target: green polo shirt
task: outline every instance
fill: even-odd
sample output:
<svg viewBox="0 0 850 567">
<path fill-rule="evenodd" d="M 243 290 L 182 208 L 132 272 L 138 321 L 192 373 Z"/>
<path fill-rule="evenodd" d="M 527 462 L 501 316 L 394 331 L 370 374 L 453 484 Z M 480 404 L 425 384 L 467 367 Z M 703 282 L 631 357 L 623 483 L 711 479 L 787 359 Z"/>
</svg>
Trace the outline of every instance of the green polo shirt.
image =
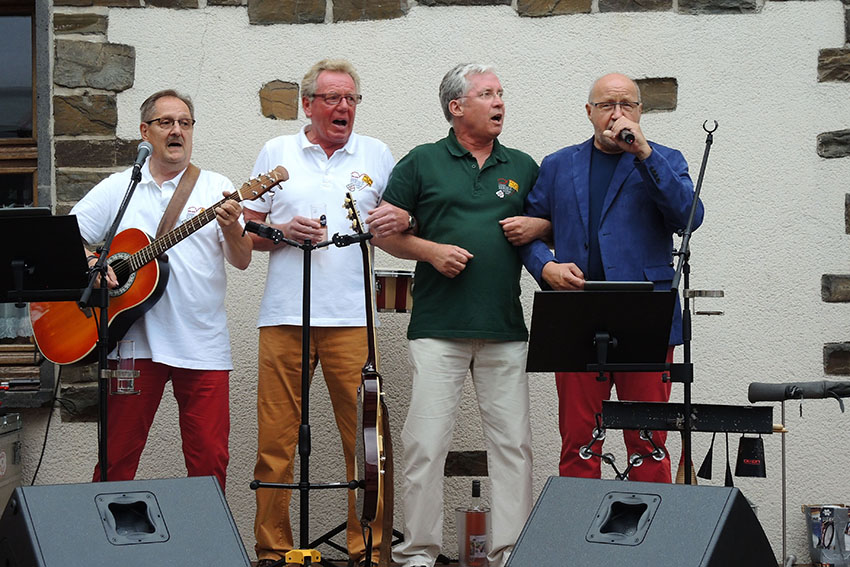
<svg viewBox="0 0 850 567">
<path fill-rule="evenodd" d="M 538 167 L 532 158 L 523 152 L 505 147 L 496 140 L 491 154 L 481 169 L 474 157 L 457 140 L 452 129 L 447 137 L 437 142 L 416 147 L 397 164 L 391 174 L 383 199 L 412 213 L 417 219 L 420 237 L 435 242 L 460 246 L 474 256 L 456 278 L 446 278 L 427 262 L 417 262 L 413 293 L 413 309 L 407 338 L 469 338 L 510 341 L 527 340 L 528 334 L 519 297 L 521 263 L 517 250 L 504 236 L 499 220 L 523 214 L 524 202 L 536 179 Z"/>
</svg>

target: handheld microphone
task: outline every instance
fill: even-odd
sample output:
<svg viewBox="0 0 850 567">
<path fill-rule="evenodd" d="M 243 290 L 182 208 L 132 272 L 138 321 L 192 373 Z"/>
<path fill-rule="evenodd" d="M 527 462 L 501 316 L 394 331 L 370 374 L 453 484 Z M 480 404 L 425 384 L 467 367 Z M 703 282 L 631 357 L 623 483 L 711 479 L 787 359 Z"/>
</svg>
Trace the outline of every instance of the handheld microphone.
<svg viewBox="0 0 850 567">
<path fill-rule="evenodd" d="M 628 144 L 632 144 L 635 140 L 635 136 L 630 129 L 624 128 L 619 133 L 618 137 L 623 141 Z"/>
<path fill-rule="evenodd" d="M 151 155 L 152 151 L 152 145 L 146 141 L 142 141 L 137 148 L 138 152 L 133 167 L 133 173 L 134 177 L 139 174 L 140 170 L 144 163 L 147 158 Z"/>
</svg>

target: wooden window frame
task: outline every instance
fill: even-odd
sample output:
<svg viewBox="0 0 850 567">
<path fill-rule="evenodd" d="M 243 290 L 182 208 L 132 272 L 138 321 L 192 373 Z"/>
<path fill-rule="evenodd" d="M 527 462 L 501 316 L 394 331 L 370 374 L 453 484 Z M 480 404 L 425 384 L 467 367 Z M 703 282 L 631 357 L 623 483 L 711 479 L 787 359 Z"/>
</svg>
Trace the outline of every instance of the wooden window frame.
<svg viewBox="0 0 850 567">
<path fill-rule="evenodd" d="M 12 3 L 4 3 L 0 8 L 0 16 L 12 16 L 16 15 L 29 16 L 31 21 L 31 27 L 32 97 L 31 101 L 32 121 L 32 136 L 28 138 L 0 138 L 0 174 L 32 174 L 32 192 L 33 206 L 38 206 L 38 175 L 37 102 L 36 49 L 36 11 L 35 0 L 12 0 Z"/>
</svg>

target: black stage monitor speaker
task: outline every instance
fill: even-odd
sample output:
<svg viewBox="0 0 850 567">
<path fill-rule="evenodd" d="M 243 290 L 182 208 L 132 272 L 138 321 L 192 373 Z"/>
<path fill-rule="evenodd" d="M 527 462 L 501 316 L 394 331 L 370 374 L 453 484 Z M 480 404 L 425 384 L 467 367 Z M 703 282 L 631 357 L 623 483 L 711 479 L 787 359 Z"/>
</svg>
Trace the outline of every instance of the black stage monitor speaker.
<svg viewBox="0 0 850 567">
<path fill-rule="evenodd" d="M 0 567 L 84 567 L 109 566 L 132 567 L 192 566 L 219 567 L 250 567 L 250 562 L 222 492 L 215 478 L 210 477 L 19 487 L 14 491 L 0 520 Z"/>
<path fill-rule="evenodd" d="M 770 545 L 750 506 L 739 490 L 735 488 L 646 483 L 640 482 L 550 477 L 545 486 L 519 538 L 507 564 L 508 567 L 626 566 L 631 567 L 776 567 L 777 562 Z"/>
</svg>

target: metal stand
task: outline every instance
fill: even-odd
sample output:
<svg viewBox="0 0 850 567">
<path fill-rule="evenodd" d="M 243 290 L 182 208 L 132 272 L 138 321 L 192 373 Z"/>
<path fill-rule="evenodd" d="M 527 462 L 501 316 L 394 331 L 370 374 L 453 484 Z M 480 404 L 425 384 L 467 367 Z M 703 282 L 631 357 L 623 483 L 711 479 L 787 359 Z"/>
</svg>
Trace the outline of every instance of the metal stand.
<svg viewBox="0 0 850 567">
<path fill-rule="evenodd" d="M 334 235 L 333 239 L 315 244 L 308 240 L 301 243 L 285 238 L 280 230 L 249 221 L 246 225 L 246 230 L 271 240 L 276 244 L 283 243 L 303 250 L 302 328 L 301 387 L 301 421 L 298 438 L 298 452 L 300 463 L 298 483 L 271 483 L 254 480 L 249 484 L 252 490 L 263 488 L 299 490 L 299 548 L 300 556 L 315 549 L 319 544 L 326 543 L 338 550 L 348 552 L 329 539 L 345 529 L 345 523 L 333 529 L 314 541 L 309 540 L 309 491 L 321 489 L 344 489 L 355 490 L 360 487 L 360 480 L 331 483 L 310 483 L 309 461 L 311 452 L 311 433 L 309 421 L 309 397 L 311 376 L 309 367 L 311 304 L 310 286 L 311 282 L 311 255 L 313 250 L 334 244 L 340 248 L 359 241 L 358 237 Z M 328 567 L 334 566 L 322 560 L 319 553 L 307 555 L 309 561 L 313 558 L 317 558 L 319 563 Z M 288 562 L 286 557 L 272 564 L 272 567 L 281 566 Z"/>
</svg>

